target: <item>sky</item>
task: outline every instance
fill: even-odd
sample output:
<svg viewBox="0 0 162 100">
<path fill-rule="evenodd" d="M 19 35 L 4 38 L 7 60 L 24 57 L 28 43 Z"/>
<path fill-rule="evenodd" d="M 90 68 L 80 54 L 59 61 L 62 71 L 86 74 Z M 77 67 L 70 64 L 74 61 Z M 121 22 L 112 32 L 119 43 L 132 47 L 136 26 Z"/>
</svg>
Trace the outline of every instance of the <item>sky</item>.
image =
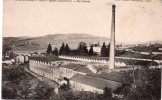
<svg viewBox="0 0 162 100">
<path fill-rule="evenodd" d="M 117 41 L 126 42 L 144 42 L 149 41 L 162 40 L 162 0 L 104 0 L 90 0 L 90 3 L 80 2 L 55 2 L 43 1 L 35 0 L 37 1 L 17 0 L 4 0 L 3 26 L 3 36 L 6 37 L 29 36 L 41 36 L 49 34 L 61 33 L 65 34 L 72 33 L 84 33 L 104 37 L 110 37 L 111 29 L 112 5 L 112 4 L 116 4 L 116 33 L 115 37 Z"/>
</svg>

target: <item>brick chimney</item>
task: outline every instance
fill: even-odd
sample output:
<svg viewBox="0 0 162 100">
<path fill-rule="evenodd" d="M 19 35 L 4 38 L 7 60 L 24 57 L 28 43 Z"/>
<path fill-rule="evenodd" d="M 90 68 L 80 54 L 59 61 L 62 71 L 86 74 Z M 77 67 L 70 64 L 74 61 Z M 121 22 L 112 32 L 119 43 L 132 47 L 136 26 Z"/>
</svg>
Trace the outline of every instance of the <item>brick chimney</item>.
<svg viewBox="0 0 162 100">
<path fill-rule="evenodd" d="M 109 62 L 109 69 L 114 69 L 115 67 L 115 7 L 117 6 L 113 5 L 112 6 L 112 19 L 111 28 L 111 32 L 110 45 L 110 49 Z"/>
</svg>

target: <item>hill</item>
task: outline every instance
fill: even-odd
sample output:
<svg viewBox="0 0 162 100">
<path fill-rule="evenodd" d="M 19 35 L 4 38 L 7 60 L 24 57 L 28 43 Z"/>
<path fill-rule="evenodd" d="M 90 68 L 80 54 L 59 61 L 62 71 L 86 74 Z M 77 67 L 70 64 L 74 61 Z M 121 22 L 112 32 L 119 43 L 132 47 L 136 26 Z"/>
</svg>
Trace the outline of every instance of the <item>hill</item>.
<svg viewBox="0 0 162 100">
<path fill-rule="evenodd" d="M 109 39 L 104 37 L 99 37 L 86 34 L 80 33 L 73 33 L 69 34 L 52 34 L 44 36 L 36 37 L 4 37 L 3 40 L 3 45 L 6 45 L 12 47 L 13 50 L 16 51 L 37 51 L 35 50 L 40 51 L 38 50 L 43 51 L 45 51 L 48 45 L 49 42 L 50 44 L 54 47 L 52 48 L 57 47 L 59 48 L 63 42 L 66 43 L 68 43 L 70 48 L 73 49 L 78 47 L 79 42 L 83 42 L 82 41 L 87 43 L 88 46 L 91 43 L 98 43 L 99 41 L 100 45 L 102 45 L 104 41 L 105 42 L 108 44 L 109 43 Z"/>
</svg>

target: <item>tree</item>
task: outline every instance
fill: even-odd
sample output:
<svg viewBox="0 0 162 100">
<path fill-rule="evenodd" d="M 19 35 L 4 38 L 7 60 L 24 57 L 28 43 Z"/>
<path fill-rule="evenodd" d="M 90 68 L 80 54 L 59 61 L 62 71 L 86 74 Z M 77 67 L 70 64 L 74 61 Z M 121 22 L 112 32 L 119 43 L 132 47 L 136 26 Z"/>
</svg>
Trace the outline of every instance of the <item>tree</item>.
<svg viewBox="0 0 162 100">
<path fill-rule="evenodd" d="M 63 41 L 61 48 L 60 46 L 59 55 L 65 54 L 65 46 Z"/>
<path fill-rule="evenodd" d="M 92 56 L 94 54 L 93 50 L 93 46 L 91 46 L 91 48 L 89 50 L 89 56 Z"/>
<path fill-rule="evenodd" d="M 12 50 L 12 47 L 9 45 L 3 45 L 3 53 L 2 51 L 3 57 L 5 57 L 7 52 Z"/>
<path fill-rule="evenodd" d="M 56 47 L 52 52 L 53 55 L 58 56 L 58 49 Z"/>
<path fill-rule="evenodd" d="M 50 43 L 49 42 L 47 49 L 46 54 L 51 54 L 52 52 L 52 48 Z"/>
<path fill-rule="evenodd" d="M 16 99 L 17 93 L 17 91 L 16 90 L 4 87 L 2 87 L 2 98 L 5 99 Z"/>
<path fill-rule="evenodd" d="M 13 59 L 14 57 L 14 53 L 12 51 L 9 56 L 9 58 Z"/>
<path fill-rule="evenodd" d="M 110 42 L 107 47 L 106 53 L 109 58 L 110 48 Z"/>
<path fill-rule="evenodd" d="M 61 91 L 65 91 L 66 92 L 70 90 L 71 89 L 69 84 L 62 84 L 61 86 L 60 84 L 59 90 Z"/>
<path fill-rule="evenodd" d="M 84 42 L 80 42 L 77 50 L 78 51 L 78 55 L 80 55 L 84 56 L 88 54 L 87 44 Z"/>
<path fill-rule="evenodd" d="M 70 49 L 68 45 L 69 44 L 66 44 L 65 49 L 65 53 L 67 56 L 70 52 Z"/>
<path fill-rule="evenodd" d="M 45 82 L 40 82 L 36 87 L 35 91 L 37 96 L 36 99 L 49 99 L 54 93 L 54 88 L 52 88 L 47 84 L 43 83 Z"/>
<path fill-rule="evenodd" d="M 59 49 L 55 48 L 55 55 L 58 56 L 58 50 Z"/>
<path fill-rule="evenodd" d="M 106 87 L 104 89 L 104 94 L 103 95 L 105 100 L 112 100 L 112 90 L 110 88 Z"/>
<path fill-rule="evenodd" d="M 101 50 L 101 56 L 104 57 L 108 57 L 109 56 L 110 46 L 110 42 L 109 44 L 106 48 L 105 42 L 104 42 L 102 47 Z"/>
<path fill-rule="evenodd" d="M 32 94 L 32 89 L 29 88 L 31 88 L 31 84 L 29 82 L 31 81 L 27 80 L 22 80 L 20 83 L 20 87 L 19 87 L 21 91 L 22 92 L 20 92 L 23 98 L 26 99 L 28 98 L 26 97 L 28 97 L 31 92 Z"/>
<path fill-rule="evenodd" d="M 161 69 L 151 69 L 144 68 L 136 70 L 135 71 L 135 76 L 136 80 L 135 83 L 132 83 L 131 86 L 126 87 L 122 90 L 122 94 L 124 94 L 124 100 L 160 100 L 161 94 Z"/>
</svg>

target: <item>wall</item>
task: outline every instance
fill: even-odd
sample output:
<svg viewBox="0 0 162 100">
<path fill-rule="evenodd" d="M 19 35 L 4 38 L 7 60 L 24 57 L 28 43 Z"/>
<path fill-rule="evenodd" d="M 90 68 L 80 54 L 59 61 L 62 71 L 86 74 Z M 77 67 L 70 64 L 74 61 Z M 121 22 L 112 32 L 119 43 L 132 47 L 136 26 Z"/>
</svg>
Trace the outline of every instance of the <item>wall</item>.
<svg viewBox="0 0 162 100">
<path fill-rule="evenodd" d="M 61 67 L 59 68 L 60 74 L 62 77 L 65 77 L 69 79 L 76 74 L 78 73 L 72 70 L 73 69 L 69 69 Z"/>
<path fill-rule="evenodd" d="M 74 76 L 74 75 L 78 73 L 81 74 L 85 75 L 85 73 L 81 73 L 81 72 L 74 71 L 71 69 L 65 68 L 63 67 L 55 66 L 52 64 L 48 62 L 43 61 L 35 60 L 30 59 L 29 62 L 30 70 L 40 75 L 55 81 L 58 83 L 62 83 L 60 82 L 63 81 L 64 77 L 65 77 L 69 79 Z"/>
<path fill-rule="evenodd" d="M 52 76 L 56 74 L 53 74 L 52 64 L 51 64 L 47 62 L 40 61 L 34 60 L 30 60 L 29 62 L 30 70 L 40 75 L 48 78 L 54 80 L 52 79 L 56 76 Z"/>
<path fill-rule="evenodd" d="M 73 60 L 82 61 L 86 62 L 90 62 L 103 63 L 107 64 L 110 62 L 108 60 L 104 60 L 107 58 L 103 59 L 101 59 L 93 57 L 94 58 L 86 57 L 72 56 L 61 56 L 63 55 L 59 56 L 59 58 Z M 127 65 L 123 62 L 115 62 L 115 65 L 118 66 L 125 66 Z"/>
</svg>

